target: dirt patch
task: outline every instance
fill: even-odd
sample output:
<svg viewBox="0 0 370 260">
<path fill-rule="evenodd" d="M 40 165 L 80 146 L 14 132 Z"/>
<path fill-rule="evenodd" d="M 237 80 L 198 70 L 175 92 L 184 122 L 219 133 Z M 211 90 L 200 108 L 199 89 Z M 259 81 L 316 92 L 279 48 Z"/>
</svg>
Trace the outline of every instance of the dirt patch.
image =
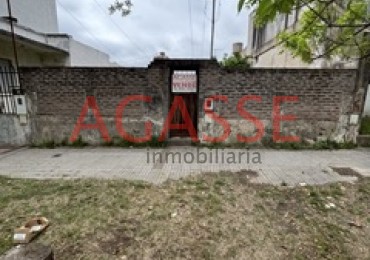
<svg viewBox="0 0 370 260">
<path fill-rule="evenodd" d="M 106 228 L 103 238 L 99 241 L 97 241 L 100 249 L 105 253 L 111 255 L 118 255 L 126 250 L 128 247 L 133 246 L 133 243 L 135 243 L 135 234 L 138 230 L 139 222 L 132 219 L 128 220 L 124 220 L 120 221 L 119 225 Z"/>
<path fill-rule="evenodd" d="M 239 180 L 241 184 L 245 184 L 249 182 L 252 178 L 256 178 L 258 177 L 258 173 L 254 171 L 250 170 L 241 170 L 243 171 L 236 172 L 237 179 Z"/>
<path fill-rule="evenodd" d="M 364 177 L 356 171 L 351 168 L 345 167 L 340 168 L 332 167 L 333 171 L 337 173 L 342 176 L 347 176 L 356 177 L 360 179 Z"/>
<path fill-rule="evenodd" d="M 125 230 L 114 230 L 114 232 L 108 236 L 110 237 L 98 243 L 102 251 L 108 254 L 113 255 L 118 255 L 121 251 L 130 246 L 131 246 L 134 241 L 134 238 L 125 234 Z"/>
<path fill-rule="evenodd" d="M 230 178 L 235 181 L 241 184 L 248 184 L 253 178 L 257 178 L 259 176 L 257 172 L 252 170 L 240 170 L 242 171 L 234 172 L 222 172 L 218 174 L 218 176 L 222 176 L 226 178 Z M 233 176 L 230 177 L 231 173 Z M 208 174 L 211 175 L 213 174 Z"/>
</svg>

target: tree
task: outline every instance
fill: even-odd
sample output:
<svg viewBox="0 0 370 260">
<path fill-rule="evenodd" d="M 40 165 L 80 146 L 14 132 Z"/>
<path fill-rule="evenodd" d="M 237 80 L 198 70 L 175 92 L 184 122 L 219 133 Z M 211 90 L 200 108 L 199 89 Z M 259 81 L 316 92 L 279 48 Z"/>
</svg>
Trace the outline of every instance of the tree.
<svg viewBox="0 0 370 260">
<path fill-rule="evenodd" d="M 221 62 L 220 63 L 221 67 L 225 68 L 226 69 L 246 69 L 250 68 L 250 64 L 248 60 L 248 57 L 244 57 L 239 53 L 234 53 L 233 55 L 227 56 L 227 54 L 225 54 L 225 56 Z"/>
<path fill-rule="evenodd" d="M 238 10 L 240 11 L 243 7 L 256 7 L 254 23 L 258 26 L 263 26 L 272 21 L 279 15 L 284 14 L 289 14 L 297 8 L 302 11 L 297 27 L 292 30 L 286 30 L 279 33 L 278 38 L 280 44 L 287 49 L 295 56 L 299 57 L 304 61 L 308 63 L 320 58 L 330 59 L 334 57 L 339 57 L 343 59 L 355 58 L 362 59 L 370 56 L 370 41 L 368 36 L 365 32 L 370 28 L 370 13 L 368 10 L 370 4 L 369 0 L 239 0 Z"/>
<path fill-rule="evenodd" d="M 120 12 L 122 16 L 126 16 L 130 14 L 132 9 L 133 5 L 131 1 L 132 0 L 126 0 L 122 1 L 118 0 L 115 0 L 115 1 L 109 8 L 110 13 L 113 14 L 116 12 Z"/>
</svg>

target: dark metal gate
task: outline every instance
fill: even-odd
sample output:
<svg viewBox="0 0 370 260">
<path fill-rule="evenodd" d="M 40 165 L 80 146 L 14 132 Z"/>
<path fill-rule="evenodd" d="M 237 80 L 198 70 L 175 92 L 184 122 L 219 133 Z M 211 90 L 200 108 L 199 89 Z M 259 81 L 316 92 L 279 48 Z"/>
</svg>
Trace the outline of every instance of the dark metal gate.
<svg viewBox="0 0 370 260">
<path fill-rule="evenodd" d="M 197 132 L 198 126 L 198 74 L 197 70 L 187 69 L 181 69 L 177 70 L 171 70 L 170 95 L 170 100 L 169 109 L 173 104 L 175 97 L 181 97 L 184 103 L 187 112 L 192 122 L 196 132 Z M 187 129 L 171 129 L 169 133 L 169 137 L 189 137 L 189 133 Z M 178 109 L 174 115 L 171 124 L 184 124 L 185 122 L 182 113 Z"/>
</svg>

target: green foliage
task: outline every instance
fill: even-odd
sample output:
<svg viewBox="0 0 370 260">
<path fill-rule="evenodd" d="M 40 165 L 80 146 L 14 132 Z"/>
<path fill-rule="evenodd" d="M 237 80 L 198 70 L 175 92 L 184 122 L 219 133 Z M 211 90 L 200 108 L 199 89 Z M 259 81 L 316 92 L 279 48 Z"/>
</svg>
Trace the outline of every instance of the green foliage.
<svg viewBox="0 0 370 260">
<path fill-rule="evenodd" d="M 236 142 L 238 143 L 192 143 L 192 145 L 199 147 L 206 147 L 210 149 L 232 148 L 241 149 L 257 148 L 262 148 L 282 150 L 332 150 L 349 149 L 353 149 L 357 147 L 356 143 L 350 142 L 338 142 L 329 140 L 323 141 L 318 141 L 312 144 L 304 141 L 298 142 L 274 142 L 271 136 L 264 136 L 261 141 L 261 143 L 250 144 L 242 143 Z"/>
<path fill-rule="evenodd" d="M 138 143 L 134 143 L 126 140 L 120 137 L 113 138 L 112 141 L 105 143 L 102 145 L 109 147 L 115 147 L 134 148 L 142 148 L 146 147 L 157 148 L 165 147 L 167 146 L 167 142 L 159 140 L 159 137 L 155 136 L 153 136 L 151 140 L 146 142 Z"/>
<path fill-rule="evenodd" d="M 32 148 L 49 149 L 54 149 L 59 145 L 53 140 L 46 140 L 40 143 L 35 144 L 37 143 L 35 143 L 31 145 Z"/>
<path fill-rule="evenodd" d="M 341 143 L 333 141 L 328 140 L 326 141 L 321 141 L 314 144 L 312 148 L 318 150 L 330 150 L 347 149 L 353 149 L 357 147 L 357 145 L 351 142 L 345 142 Z"/>
<path fill-rule="evenodd" d="M 275 143 L 271 141 L 263 145 L 267 147 L 274 149 L 293 150 L 303 150 L 301 149 L 309 150 L 313 149 L 314 150 L 332 150 L 349 149 L 353 149 L 357 147 L 355 143 L 349 142 L 337 142 L 329 140 L 325 140 L 327 141 L 319 141 L 313 144 L 309 144 L 305 142 L 293 142 Z"/>
<path fill-rule="evenodd" d="M 220 64 L 223 68 L 228 69 L 241 69 L 241 70 L 250 68 L 250 64 L 248 60 L 248 57 L 244 57 L 238 53 L 236 53 L 230 56 L 225 55 L 224 59 L 220 62 Z"/>
<path fill-rule="evenodd" d="M 365 29 L 370 27 L 370 15 L 367 11 L 369 2 L 366 0 L 353 0 L 349 1 L 333 0 L 327 1 L 315 0 L 305 1 L 299 1 L 301 13 L 298 24 L 293 30 L 289 29 L 281 32 L 278 37 L 280 44 L 291 52 L 294 56 L 299 57 L 304 61 L 309 63 L 318 58 L 324 58 L 329 60 L 334 57 L 339 57 L 342 59 L 359 58 L 364 57 L 370 52 L 370 40 L 364 33 Z M 281 14 L 291 14 L 297 7 L 297 1 L 293 0 L 240 0 L 238 8 L 239 12 L 244 6 L 251 7 L 256 7 L 255 18 L 255 25 L 262 26 L 274 20 Z"/>
<path fill-rule="evenodd" d="M 39 143 L 35 143 L 31 145 L 31 148 L 48 149 L 54 149 L 60 147 L 73 147 L 78 148 L 88 146 L 88 143 L 83 140 L 81 136 L 80 135 L 76 141 L 71 143 L 67 141 L 69 140 L 68 139 L 64 139 L 60 142 L 56 142 L 55 140 L 46 140 Z"/>
<path fill-rule="evenodd" d="M 80 135 L 77 140 L 69 144 L 69 146 L 77 148 L 82 148 L 88 146 L 88 143 L 84 141 L 82 137 Z"/>
<path fill-rule="evenodd" d="M 370 117 L 366 117 L 364 118 L 363 118 L 361 123 L 360 134 L 365 135 L 370 135 Z"/>
<path fill-rule="evenodd" d="M 147 142 L 140 143 L 136 143 L 130 142 L 120 137 L 113 137 L 111 141 L 102 143 L 102 146 L 109 147 L 140 148 L 149 147 L 156 148 L 167 147 L 167 141 L 160 141 L 158 136 L 153 136 L 151 140 Z M 32 148 L 49 149 L 54 149 L 59 147 L 63 147 L 82 148 L 90 145 L 82 139 L 80 135 L 77 140 L 71 143 L 66 139 L 60 142 L 57 142 L 53 140 L 47 140 L 39 143 L 35 143 L 31 145 Z"/>
<path fill-rule="evenodd" d="M 263 25 L 268 22 L 273 21 L 278 14 L 281 13 L 288 14 L 295 6 L 297 2 L 296 0 L 239 0 L 238 7 L 238 11 L 240 12 L 244 6 L 250 8 L 257 6 L 256 13 L 255 21 L 257 25 Z"/>
</svg>

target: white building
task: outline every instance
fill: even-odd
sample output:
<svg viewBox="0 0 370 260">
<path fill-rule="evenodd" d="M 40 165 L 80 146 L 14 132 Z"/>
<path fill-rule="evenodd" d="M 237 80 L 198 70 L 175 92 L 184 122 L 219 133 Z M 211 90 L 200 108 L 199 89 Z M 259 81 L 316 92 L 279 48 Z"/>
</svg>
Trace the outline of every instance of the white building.
<svg viewBox="0 0 370 260">
<path fill-rule="evenodd" d="M 14 28 L 16 37 L 18 56 L 20 66 L 99 66 L 103 67 L 114 66 L 118 64 L 110 62 L 109 57 L 107 54 L 75 40 L 70 35 L 59 33 L 56 4 L 55 0 L 11 0 L 12 13 L 12 17 L 16 19 L 14 23 Z M 6 66 L 6 64 L 14 63 L 14 56 L 11 30 L 7 5 L 7 0 L 0 0 L 0 66 Z"/>
<path fill-rule="evenodd" d="M 251 12 L 249 16 L 248 41 L 246 52 L 247 55 L 252 57 L 253 62 L 252 67 L 272 67 L 276 68 L 280 67 L 287 68 L 357 68 L 357 63 L 345 61 L 338 59 L 334 59 L 330 61 L 323 59 L 318 59 L 309 64 L 302 61 L 299 57 L 295 57 L 287 50 L 282 47 L 278 42 L 277 36 L 281 32 L 285 30 L 295 31 L 294 30 L 298 24 L 299 17 L 302 12 L 303 11 L 298 9 L 287 15 L 279 15 L 274 21 L 269 23 L 262 27 L 257 27 L 254 23 L 254 16 L 255 12 Z"/>
</svg>

